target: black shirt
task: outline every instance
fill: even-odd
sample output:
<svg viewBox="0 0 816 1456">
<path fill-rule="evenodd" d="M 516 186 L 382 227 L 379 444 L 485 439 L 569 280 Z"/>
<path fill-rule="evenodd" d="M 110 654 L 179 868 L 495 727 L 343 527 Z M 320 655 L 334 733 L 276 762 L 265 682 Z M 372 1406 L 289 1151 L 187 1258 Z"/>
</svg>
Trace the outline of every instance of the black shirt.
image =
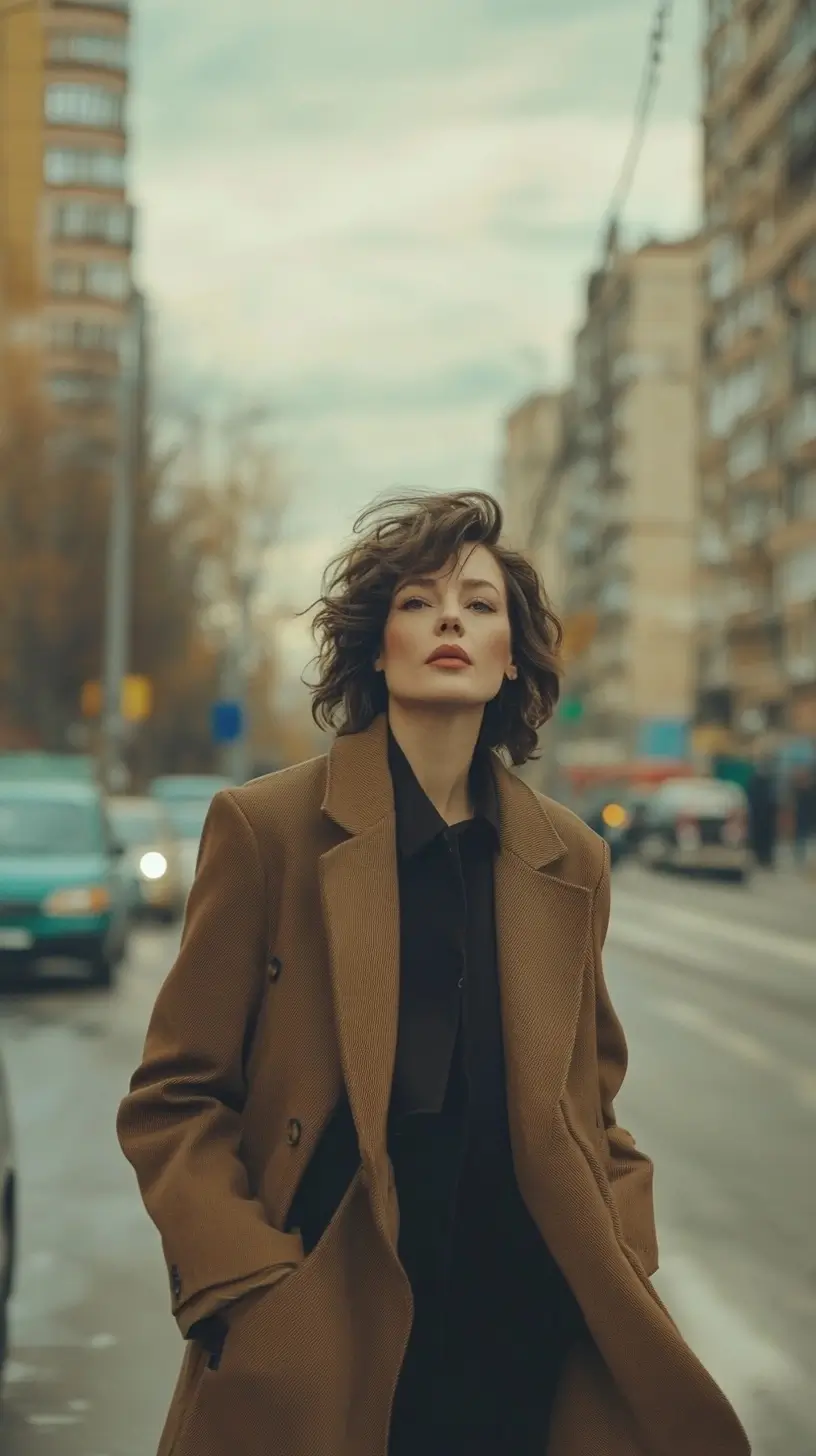
<svg viewBox="0 0 816 1456">
<path fill-rule="evenodd" d="M 424 793 L 396 741 L 390 737 L 389 760 L 395 795 L 401 937 L 399 1024 L 389 1123 L 389 1144 L 400 1211 L 399 1254 L 414 1293 L 414 1324 L 394 1406 L 392 1452 L 398 1456 L 421 1445 L 426 1456 L 439 1449 L 458 1456 L 458 1441 L 471 1456 L 512 1441 L 513 1456 L 527 1456 L 527 1450 L 541 1452 L 554 1374 L 570 1324 L 563 1323 L 566 1290 L 519 1193 L 513 1168 L 508 1123 L 493 888 L 493 863 L 501 831 L 498 799 L 489 752 L 475 755 L 471 783 L 474 818 L 448 827 Z"/>
</svg>

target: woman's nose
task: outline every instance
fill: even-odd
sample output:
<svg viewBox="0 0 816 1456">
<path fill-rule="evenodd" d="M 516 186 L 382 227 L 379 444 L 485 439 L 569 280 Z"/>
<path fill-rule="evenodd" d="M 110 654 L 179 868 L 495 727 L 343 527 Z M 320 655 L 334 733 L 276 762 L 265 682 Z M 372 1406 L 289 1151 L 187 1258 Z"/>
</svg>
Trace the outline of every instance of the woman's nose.
<svg viewBox="0 0 816 1456">
<path fill-rule="evenodd" d="M 461 635 L 463 628 L 461 620 L 458 613 L 451 611 L 442 615 L 438 625 L 440 633 L 453 633 Z"/>
</svg>

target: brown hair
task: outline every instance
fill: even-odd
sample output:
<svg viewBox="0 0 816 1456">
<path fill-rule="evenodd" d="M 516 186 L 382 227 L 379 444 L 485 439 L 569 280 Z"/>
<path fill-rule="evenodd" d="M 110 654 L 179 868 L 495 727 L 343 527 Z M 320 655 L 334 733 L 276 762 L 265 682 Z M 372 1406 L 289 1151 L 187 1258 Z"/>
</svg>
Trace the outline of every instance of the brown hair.
<svg viewBox="0 0 816 1456">
<path fill-rule="evenodd" d="M 496 699 L 486 705 L 482 737 L 489 747 L 502 749 L 516 766 L 535 756 L 538 729 L 552 716 L 559 694 L 561 625 L 553 612 L 537 572 L 524 555 L 499 543 L 504 517 L 497 501 L 484 492 L 471 491 L 447 495 L 401 494 L 376 501 L 360 514 L 353 527 L 357 540 L 328 563 L 312 629 L 317 643 L 317 682 L 311 685 L 313 718 L 318 725 L 344 734 L 362 731 L 387 707 L 387 690 L 383 677 L 374 667 L 393 597 L 400 583 L 419 572 L 440 571 L 467 544 L 487 546 L 501 566 L 506 584 L 517 680 L 505 681 Z"/>
</svg>

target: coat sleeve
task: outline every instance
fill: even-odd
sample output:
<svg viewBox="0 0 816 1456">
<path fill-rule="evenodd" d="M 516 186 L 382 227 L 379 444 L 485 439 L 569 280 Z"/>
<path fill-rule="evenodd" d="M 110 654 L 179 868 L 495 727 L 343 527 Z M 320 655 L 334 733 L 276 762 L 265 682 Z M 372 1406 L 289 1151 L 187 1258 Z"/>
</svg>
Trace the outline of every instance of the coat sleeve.
<svg viewBox="0 0 816 1456">
<path fill-rule="evenodd" d="M 595 890 L 593 912 L 593 936 L 595 975 L 596 1030 L 601 1106 L 609 1152 L 609 1175 L 626 1242 L 640 1258 L 648 1275 L 654 1274 L 658 1267 L 658 1250 L 653 1201 L 653 1164 L 650 1158 L 637 1148 L 632 1134 L 617 1123 L 614 1104 L 624 1080 L 628 1064 L 628 1049 L 622 1026 L 612 1004 L 604 976 L 602 954 L 610 916 L 610 861 L 608 845 L 604 844 L 604 857 L 601 875 Z"/>
<path fill-rule="evenodd" d="M 173 1310 L 183 1334 L 252 1286 L 270 1283 L 303 1260 L 303 1249 L 299 1234 L 287 1234 L 270 1226 L 260 1201 L 252 1196 L 240 1148 L 245 1091 L 244 1043 L 263 990 L 268 954 L 268 887 L 255 834 L 232 792 L 224 790 L 214 798 L 205 824 L 195 880 L 190 893 L 179 955 L 159 994 L 151 1017 L 143 1057 L 118 1112 L 117 1131 L 122 1149 L 135 1171 L 144 1204 L 160 1235 L 168 1271 Z"/>
</svg>

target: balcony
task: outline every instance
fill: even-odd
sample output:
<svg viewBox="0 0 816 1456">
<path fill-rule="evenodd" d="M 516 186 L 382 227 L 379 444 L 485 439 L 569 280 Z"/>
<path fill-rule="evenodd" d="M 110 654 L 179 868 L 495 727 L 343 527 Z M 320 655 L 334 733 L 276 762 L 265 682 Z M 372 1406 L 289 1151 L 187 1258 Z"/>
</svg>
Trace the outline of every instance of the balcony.
<svg viewBox="0 0 816 1456">
<path fill-rule="evenodd" d="M 812 68 L 808 65 L 773 77 L 766 92 L 754 104 L 746 105 L 744 115 L 735 129 L 727 157 L 727 164 L 737 168 L 743 166 L 747 157 L 774 129 L 782 120 L 789 107 L 812 83 Z M 775 23 L 769 20 L 768 25 Z"/>
<path fill-rule="evenodd" d="M 769 552 L 775 559 L 783 557 L 796 550 L 810 546 L 816 546 L 816 519 L 798 519 L 778 524 L 769 537 L 768 546 Z"/>
<path fill-rule="evenodd" d="M 744 61 L 732 69 L 724 83 L 710 99 L 705 115 L 711 117 L 724 115 L 731 111 L 741 96 L 751 85 L 764 68 L 772 62 L 778 53 L 794 16 L 797 0 L 777 0 L 768 19 L 761 22 L 751 37 Z"/>
<path fill-rule="evenodd" d="M 731 663 L 730 686 L 740 692 L 762 701 L 775 701 L 784 696 L 786 685 L 786 675 L 777 663 L 767 659 L 758 658 L 740 663 L 739 661 Z"/>
<path fill-rule="evenodd" d="M 816 192 L 814 192 L 777 221 L 774 238 L 766 244 L 753 250 L 745 265 L 744 282 L 746 286 L 777 276 L 800 250 L 813 240 L 816 230 Z"/>
</svg>

